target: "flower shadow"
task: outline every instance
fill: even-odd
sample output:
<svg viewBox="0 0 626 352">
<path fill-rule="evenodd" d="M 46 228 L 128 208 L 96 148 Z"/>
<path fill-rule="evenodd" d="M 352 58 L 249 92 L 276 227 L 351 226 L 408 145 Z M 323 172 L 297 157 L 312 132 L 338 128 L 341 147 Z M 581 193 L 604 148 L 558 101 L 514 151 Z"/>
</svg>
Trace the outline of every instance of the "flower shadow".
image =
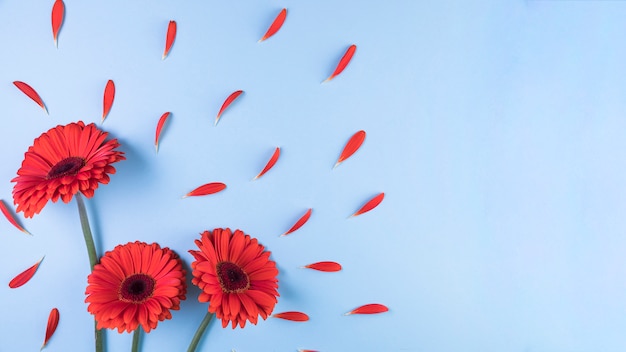
<svg viewBox="0 0 626 352">
<path fill-rule="evenodd" d="M 116 165 L 117 173 L 115 182 L 118 188 L 121 187 L 125 191 L 140 191 L 144 189 L 150 189 L 154 182 L 154 178 L 145 176 L 153 174 L 149 168 L 151 164 L 146 161 L 145 155 L 140 150 L 140 148 L 133 144 L 131 141 L 117 138 L 121 145 L 120 149 L 125 153 L 126 160 Z"/>
<path fill-rule="evenodd" d="M 104 223 L 102 219 L 108 217 L 100 210 L 107 209 L 107 205 L 119 203 L 121 198 L 125 200 L 142 198 L 138 193 L 143 192 L 143 189 L 149 189 L 153 182 L 151 177 L 145 177 L 151 174 L 149 166 L 139 149 L 130 141 L 121 139 L 109 132 L 110 138 L 117 138 L 121 146 L 119 149 L 124 152 L 126 159 L 114 165 L 116 169 L 116 173 L 111 176 L 111 182 L 100 189 L 96 191 L 96 195 L 90 200 L 88 205 L 90 224 L 93 232 L 95 236 L 94 241 L 98 250 L 98 257 L 102 256 L 106 251 L 103 246 L 108 241 L 104 241 L 105 231 L 103 227 Z"/>
</svg>

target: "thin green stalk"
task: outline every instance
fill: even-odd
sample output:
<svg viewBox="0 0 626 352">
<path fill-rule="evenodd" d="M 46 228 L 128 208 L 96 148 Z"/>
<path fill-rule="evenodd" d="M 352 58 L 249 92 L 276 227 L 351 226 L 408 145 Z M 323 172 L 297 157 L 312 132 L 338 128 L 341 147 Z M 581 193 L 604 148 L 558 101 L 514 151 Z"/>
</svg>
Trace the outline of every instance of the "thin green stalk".
<svg viewBox="0 0 626 352">
<path fill-rule="evenodd" d="M 80 193 L 76 193 L 75 197 L 77 202 L 79 213 L 81 225 L 86 245 L 89 258 L 91 271 L 93 271 L 94 266 L 97 264 L 98 260 L 92 233 L 90 227 L 87 213 L 83 198 Z"/>
<path fill-rule="evenodd" d="M 92 233 L 90 227 L 86 209 L 81 193 L 76 193 L 75 197 L 77 202 L 80 220 L 90 262 L 90 268 L 92 272 L 94 267 L 98 262 L 98 257 L 96 251 Z M 104 352 L 103 332 L 97 328 L 97 322 L 94 321 L 95 337 L 95 352 Z"/>
<path fill-rule="evenodd" d="M 202 321 L 199 326 L 191 342 L 187 351 L 188 352 L 195 352 L 196 349 L 207 327 L 212 319 L 214 315 L 214 314 L 207 311 L 207 313 Z"/>
<path fill-rule="evenodd" d="M 132 344 L 131 352 L 138 352 L 139 348 L 140 339 L 141 331 L 141 326 L 138 326 L 133 333 Z"/>
</svg>

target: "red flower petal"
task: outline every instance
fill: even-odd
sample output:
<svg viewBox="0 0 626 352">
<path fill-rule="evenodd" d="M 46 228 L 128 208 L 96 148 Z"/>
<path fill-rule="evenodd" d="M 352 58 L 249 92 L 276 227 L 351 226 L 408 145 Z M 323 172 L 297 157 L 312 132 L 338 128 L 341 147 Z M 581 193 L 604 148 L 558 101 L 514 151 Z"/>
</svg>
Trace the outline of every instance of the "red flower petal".
<svg viewBox="0 0 626 352">
<path fill-rule="evenodd" d="M 286 232 L 280 236 L 285 236 L 297 230 L 306 223 L 309 219 L 312 213 L 312 208 L 309 208 L 305 214 Z"/>
<path fill-rule="evenodd" d="M 341 270 L 342 266 L 338 263 L 330 261 L 321 261 L 323 262 L 318 262 L 314 263 L 304 266 L 304 268 L 307 268 L 325 272 L 336 272 Z"/>
<path fill-rule="evenodd" d="M 352 44 L 347 50 L 343 56 L 340 60 L 335 70 L 324 82 L 329 81 L 336 77 L 338 75 L 344 70 L 351 60 L 356 50 L 356 45 Z"/>
<path fill-rule="evenodd" d="M 353 135 L 346 144 L 337 161 L 333 168 L 337 167 L 341 163 L 347 159 L 351 156 L 360 148 L 364 141 L 366 136 L 366 131 L 360 130 Z"/>
<path fill-rule="evenodd" d="M 158 153 L 159 139 L 163 126 L 170 115 L 172 113 L 168 112 L 165 112 L 160 118 L 157 125 L 155 139 L 155 148 L 157 153 Z"/>
<path fill-rule="evenodd" d="M 274 314 L 273 313 L 272 317 L 277 318 L 293 321 L 300 322 L 308 321 L 309 319 L 308 315 L 302 312 L 290 311 L 291 312 L 286 312 Z"/>
<path fill-rule="evenodd" d="M 162 60 L 163 60 L 167 57 L 175 39 L 177 30 L 177 26 L 176 22 L 172 20 L 172 21 L 169 22 L 166 37 L 166 42 L 164 51 L 162 56 Z"/>
<path fill-rule="evenodd" d="M 216 126 L 222 114 L 231 103 L 240 96 L 243 92 L 242 90 L 237 90 L 229 95 L 226 100 L 225 100 L 216 117 L 215 124 Z"/>
<path fill-rule="evenodd" d="M 53 36 L 55 47 L 58 47 L 57 38 L 58 38 L 58 34 L 63 23 L 64 17 L 65 8 L 64 4 L 62 0 L 56 0 L 53 6 L 51 16 L 51 20 L 52 26 Z"/>
<path fill-rule="evenodd" d="M 57 308 L 53 308 L 50 313 L 49 316 L 46 331 L 45 338 L 42 346 L 41 347 L 42 350 L 46 345 L 49 340 L 54 333 L 58 325 L 59 319 L 59 312 Z"/>
<path fill-rule="evenodd" d="M 10 281 L 9 286 L 11 288 L 17 288 L 27 283 L 33 276 L 37 270 L 43 258 L 36 263 L 32 266 L 21 273 L 19 274 Z"/>
<path fill-rule="evenodd" d="M 278 159 L 280 155 L 280 149 L 278 146 L 262 171 L 256 176 L 255 176 L 253 180 L 255 180 L 261 177 L 262 176 L 274 166 Z"/>
<path fill-rule="evenodd" d="M 286 8 L 283 8 L 270 26 L 265 34 L 259 41 L 259 42 L 263 41 L 272 36 L 281 28 L 286 18 L 287 12 Z"/>
<path fill-rule="evenodd" d="M 355 212 L 352 216 L 357 216 L 367 212 L 373 209 L 379 205 L 382 201 L 384 198 L 384 192 L 383 192 L 374 197 L 364 204 L 360 209 Z"/>
<path fill-rule="evenodd" d="M 23 232 L 30 235 L 30 233 L 19 224 L 13 214 L 12 214 L 3 200 L 0 200 L 0 209 L 9 222 L 18 229 Z"/>
<path fill-rule="evenodd" d="M 104 121 L 108 114 L 112 106 L 114 100 L 115 94 L 115 85 L 113 81 L 109 79 L 105 87 L 103 101 L 103 107 L 102 122 Z"/>
<path fill-rule="evenodd" d="M 19 81 L 14 81 L 13 84 L 20 90 L 39 105 L 48 115 L 48 111 L 43 101 L 35 90 L 29 85 L 23 82 Z"/>
<path fill-rule="evenodd" d="M 188 193 L 184 196 L 182 197 L 185 198 L 191 196 L 202 196 L 219 192 L 225 189 L 226 185 L 223 183 L 217 182 L 213 182 L 215 183 L 211 183 L 205 184 L 199 187 Z"/>
<path fill-rule="evenodd" d="M 361 314 L 374 314 L 386 312 L 389 310 L 385 305 L 379 304 L 366 304 L 344 314 L 344 315 Z"/>
</svg>

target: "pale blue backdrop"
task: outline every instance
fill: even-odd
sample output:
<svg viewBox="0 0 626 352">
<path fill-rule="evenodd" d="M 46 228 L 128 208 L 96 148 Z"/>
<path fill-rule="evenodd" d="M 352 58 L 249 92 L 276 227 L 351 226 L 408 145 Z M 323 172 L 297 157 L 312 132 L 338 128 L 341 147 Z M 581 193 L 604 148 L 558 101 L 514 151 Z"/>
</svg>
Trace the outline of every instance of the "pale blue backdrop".
<svg viewBox="0 0 626 352">
<path fill-rule="evenodd" d="M 118 172 L 87 203 L 100 252 L 129 241 L 157 242 L 179 252 L 188 266 L 193 242 L 203 230 L 218 227 L 239 228 L 259 238 L 279 264 L 280 296 L 275 312 L 296 310 L 308 313 L 312 319 L 304 324 L 272 319 L 236 331 L 211 325 L 199 351 L 293 351 L 304 348 L 326 351 L 378 351 L 609 352 L 626 350 L 626 45 L 626 1 L 439 0 L 435 1 L 100 1 L 65 0 L 66 18 L 55 49 L 49 20 L 53 1 L 0 0 L 0 152 L 0 198 L 11 204 L 12 180 L 32 139 L 53 126 L 79 120 L 96 123 L 121 141 L 127 160 L 116 165 Z M 28 237 L 0 218 L 0 352 L 37 351 L 42 344 L 49 309 L 56 307 L 62 312 L 59 327 L 45 351 L 92 351 L 92 319 L 83 303 L 88 267 L 75 201 L 49 205 L 33 219 L 19 219 L 34 236 Z M 198 289 L 192 287 L 180 310 L 143 339 L 143 351 L 184 351 L 207 307 L 197 302 Z M 332 167 L 349 136 L 362 129 L 369 133 L 361 150 L 333 171 Z M 332 82 L 322 84 L 350 43 L 359 46 L 350 66 Z M 200 183 L 223 181 L 229 188 L 214 196 L 180 199 Z M 19 289 L 8 289 L 10 278 L 46 255 L 34 279 Z M 108 79 L 115 80 L 117 96 L 107 120 L 100 125 L 103 89 Z M 389 313 L 370 316 L 342 316 L 357 305 L 374 302 L 389 305 Z M 47 104 L 49 116 L 12 85 L 18 79 L 34 86 Z M 283 6 L 288 9 L 287 20 L 278 34 L 263 43 L 256 43 Z M 340 273 L 319 273 L 298 267 L 320 260 L 335 260 L 345 267 Z M 380 191 L 387 194 L 379 208 L 354 219 L 347 216 Z M 109 351 L 130 351 L 131 335 L 107 332 Z M 168 21 L 178 22 L 178 35 L 168 59 L 161 60 Z M 258 181 L 251 181 L 278 145 L 284 151 L 275 168 Z M 167 110 L 173 114 L 164 132 L 158 155 L 153 145 L 156 121 Z M 212 122 L 224 99 L 238 88 L 245 91 L 214 127 Z M 314 209 L 310 222 L 290 236 L 279 238 L 309 207 Z"/>
</svg>

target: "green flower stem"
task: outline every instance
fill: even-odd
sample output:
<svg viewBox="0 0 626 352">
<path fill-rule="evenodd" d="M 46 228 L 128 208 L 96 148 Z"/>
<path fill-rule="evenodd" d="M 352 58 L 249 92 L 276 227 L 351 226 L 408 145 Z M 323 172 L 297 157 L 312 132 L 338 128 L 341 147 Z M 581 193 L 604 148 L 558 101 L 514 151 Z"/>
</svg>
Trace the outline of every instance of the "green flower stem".
<svg viewBox="0 0 626 352">
<path fill-rule="evenodd" d="M 97 264 L 98 260 L 92 233 L 90 227 L 86 209 L 81 193 L 76 193 L 75 197 L 77 202 L 79 213 L 81 225 L 86 245 L 89 258 L 91 271 L 93 271 L 94 266 Z"/>
<path fill-rule="evenodd" d="M 202 321 L 199 326 L 191 342 L 187 351 L 188 352 L 195 352 L 198 345 L 207 327 L 212 319 L 214 315 L 214 314 L 207 311 L 207 313 Z"/>
<path fill-rule="evenodd" d="M 91 271 L 93 271 L 94 266 L 98 263 L 98 257 L 96 251 L 92 233 L 90 227 L 86 209 L 81 193 L 76 193 L 75 197 L 77 202 L 81 225 L 86 245 L 89 258 Z M 95 337 L 95 352 L 104 352 L 103 332 L 97 328 L 97 322 L 94 321 Z"/>
<path fill-rule="evenodd" d="M 140 340 L 141 332 L 141 326 L 138 326 L 133 333 L 132 344 L 131 352 L 138 352 Z"/>
</svg>

